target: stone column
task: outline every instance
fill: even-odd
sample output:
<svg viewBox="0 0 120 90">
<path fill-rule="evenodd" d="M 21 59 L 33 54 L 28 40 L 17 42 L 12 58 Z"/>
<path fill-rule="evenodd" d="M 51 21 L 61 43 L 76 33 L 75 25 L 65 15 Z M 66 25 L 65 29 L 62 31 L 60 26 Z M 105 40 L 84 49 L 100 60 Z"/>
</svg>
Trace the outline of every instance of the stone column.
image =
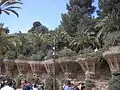
<svg viewBox="0 0 120 90">
<path fill-rule="evenodd" d="M 67 64 L 63 63 L 64 62 L 59 62 L 61 68 L 63 73 L 64 73 L 64 76 L 67 81 L 69 78 L 68 68 Z"/>
<path fill-rule="evenodd" d="M 38 77 L 38 79 L 42 79 L 42 74 L 46 72 L 44 65 L 42 61 L 29 61 L 30 66 L 33 74 L 33 77 L 37 79 Z"/>
<path fill-rule="evenodd" d="M 63 73 L 64 73 L 65 80 L 71 80 L 74 76 L 74 72 L 72 72 L 73 67 L 71 67 L 75 65 L 76 61 L 70 60 L 66 60 L 64 61 L 59 61 L 59 63 Z M 74 67 L 74 68 L 75 68 L 76 67 Z"/>
<path fill-rule="evenodd" d="M 83 70 L 85 74 L 85 80 L 90 80 L 94 82 L 95 76 L 95 61 L 93 60 L 89 60 L 86 58 L 78 58 L 76 61 L 79 63 Z"/>
<path fill-rule="evenodd" d="M 104 52 L 103 55 L 105 58 L 108 64 L 111 71 L 111 73 L 113 73 L 117 71 L 120 71 L 120 46 L 116 46 L 118 47 L 113 47 L 109 48 L 109 51 Z"/>
<path fill-rule="evenodd" d="M 43 62 L 45 68 L 47 73 L 48 73 L 50 76 L 52 72 L 53 74 L 53 60 L 47 60 Z"/>
<path fill-rule="evenodd" d="M 118 62 L 119 57 L 118 59 L 119 55 L 115 54 L 117 55 L 110 54 L 112 55 L 107 55 L 105 56 L 110 69 L 112 73 L 117 72 L 115 71 L 119 71 L 119 62 L 118 64 L 119 60 Z"/>
<path fill-rule="evenodd" d="M 28 70 L 30 70 L 30 66 L 29 65 L 27 62 L 28 61 L 19 60 L 15 60 L 15 62 L 17 66 L 19 73 L 19 74 L 23 75 L 27 75 Z"/>
<path fill-rule="evenodd" d="M 6 72 L 6 74 L 12 77 L 13 76 L 13 72 L 15 68 L 15 64 L 16 65 L 14 61 L 12 60 L 5 60 L 3 61 L 5 66 Z"/>
</svg>

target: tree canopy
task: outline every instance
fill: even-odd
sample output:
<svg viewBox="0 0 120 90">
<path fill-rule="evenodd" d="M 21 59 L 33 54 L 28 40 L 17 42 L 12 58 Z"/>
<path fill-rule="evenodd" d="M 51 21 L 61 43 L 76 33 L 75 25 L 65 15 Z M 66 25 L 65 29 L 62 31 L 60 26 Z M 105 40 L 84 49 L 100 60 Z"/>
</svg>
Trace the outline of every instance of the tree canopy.
<svg viewBox="0 0 120 90">
<path fill-rule="evenodd" d="M 47 59 L 52 58 L 53 48 L 52 48 L 55 44 L 56 52 L 56 58 L 61 57 L 65 57 L 65 55 L 74 56 L 84 54 L 88 52 L 90 53 L 95 51 L 97 49 L 100 51 L 112 46 L 120 45 L 120 9 L 119 11 L 120 4 L 119 6 L 120 1 L 118 0 L 99 0 L 99 4 L 98 17 L 96 18 L 93 17 L 96 7 L 91 4 L 95 1 L 91 0 L 69 0 L 68 4 L 66 4 L 66 6 L 67 12 L 62 14 L 61 15 L 62 19 L 60 25 L 54 30 L 50 30 L 44 25 L 39 21 L 34 21 L 32 26 L 28 31 L 28 33 L 24 33 L 20 32 L 15 34 L 8 34 L 9 30 L 8 28 L 4 28 L 2 24 L 1 23 L 0 36 L 0 40 L 2 40 L 3 44 L 1 44 L 0 49 L 5 51 L 4 52 L 0 51 L 0 54 L 4 56 L 9 57 L 9 54 L 14 52 L 14 56 L 12 57 L 21 58 L 25 58 L 25 57 L 37 60 L 43 60 Z M 10 9 L 17 8 L 19 7 L 12 7 L 17 4 L 22 4 L 21 1 L 15 1 L 13 0 L 11 4 L 7 2 L 9 1 L 8 0 L 4 0 L 4 2 L 2 1 L 0 2 L 1 4 L 6 3 L 5 6 L 11 5 L 9 7 Z M 9 10 L 7 6 L 4 10 L 0 5 L 2 13 L 5 10 Z"/>
</svg>

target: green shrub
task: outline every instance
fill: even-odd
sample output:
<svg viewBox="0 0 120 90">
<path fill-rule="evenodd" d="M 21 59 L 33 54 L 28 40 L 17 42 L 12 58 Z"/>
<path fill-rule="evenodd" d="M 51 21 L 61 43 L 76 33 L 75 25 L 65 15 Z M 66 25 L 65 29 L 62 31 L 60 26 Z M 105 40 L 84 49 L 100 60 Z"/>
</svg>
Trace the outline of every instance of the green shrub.
<svg viewBox="0 0 120 90">
<path fill-rule="evenodd" d="M 0 82 L 3 81 L 7 80 L 11 77 L 7 76 L 0 76 Z"/>
<path fill-rule="evenodd" d="M 49 50 L 47 54 L 44 59 L 46 60 L 52 58 L 53 56 L 53 50 Z"/>
<path fill-rule="evenodd" d="M 45 90 L 53 90 L 53 76 L 51 74 L 45 81 Z M 56 90 L 59 90 L 59 85 L 56 79 Z"/>
<path fill-rule="evenodd" d="M 30 45 L 24 45 L 22 50 L 22 54 L 25 56 L 30 56 L 32 53 L 32 49 Z"/>
<path fill-rule="evenodd" d="M 73 51 L 70 49 L 66 47 L 65 47 L 59 52 L 59 56 L 62 57 L 71 57 L 76 55 L 75 51 Z"/>
<path fill-rule="evenodd" d="M 25 80 L 25 76 L 23 75 L 18 75 L 15 80 L 16 80 L 16 87 L 20 87 L 21 85 L 21 81 L 24 80 Z"/>
<path fill-rule="evenodd" d="M 23 55 L 19 54 L 21 55 L 18 55 L 17 59 L 20 60 L 29 60 L 29 57 L 27 57 Z"/>
<path fill-rule="evenodd" d="M 7 51 L 5 55 L 5 58 L 11 60 L 18 58 L 17 57 L 17 53 L 14 51 Z"/>
<path fill-rule="evenodd" d="M 40 61 L 44 60 L 45 54 L 43 52 L 39 52 L 36 54 L 32 54 L 32 56 L 30 56 L 30 58 L 31 60 Z"/>
<path fill-rule="evenodd" d="M 94 83 L 90 80 L 86 80 L 85 83 L 86 90 L 92 90 L 93 84 Z"/>
<path fill-rule="evenodd" d="M 109 88 L 108 86 L 109 90 L 120 90 L 120 72 L 115 72 L 114 74 L 113 72 L 111 79 L 109 81 Z"/>
<path fill-rule="evenodd" d="M 56 58 L 56 59 L 59 58 L 58 52 L 56 50 L 55 53 L 55 57 L 53 55 L 53 50 L 49 50 L 47 54 L 44 58 L 46 60 L 53 58 Z"/>
<path fill-rule="evenodd" d="M 30 55 L 30 59 L 33 60 L 37 61 L 42 59 L 42 56 L 40 55 L 34 54 L 33 53 L 31 57 Z"/>
</svg>

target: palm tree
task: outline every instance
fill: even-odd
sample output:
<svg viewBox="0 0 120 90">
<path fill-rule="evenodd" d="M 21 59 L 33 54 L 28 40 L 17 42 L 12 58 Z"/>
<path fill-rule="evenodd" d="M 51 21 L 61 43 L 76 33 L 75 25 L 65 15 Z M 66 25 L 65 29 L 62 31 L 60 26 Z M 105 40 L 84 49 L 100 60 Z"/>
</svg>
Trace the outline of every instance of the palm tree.
<svg viewBox="0 0 120 90">
<path fill-rule="evenodd" d="M 14 39 L 16 46 L 17 53 L 20 55 L 28 56 L 31 52 L 30 45 L 31 47 L 31 43 L 30 43 L 28 34 L 24 33 L 17 33 L 19 34 L 14 34 L 15 38 Z"/>
<path fill-rule="evenodd" d="M 108 32 L 112 31 L 112 28 L 116 26 L 115 25 L 111 17 L 109 16 L 104 17 L 102 20 L 99 21 L 95 27 L 96 28 L 100 28 L 99 32 L 97 34 L 97 39 L 99 39 L 103 34 L 107 34 Z"/>
<path fill-rule="evenodd" d="M 37 53 L 36 52 L 41 50 L 45 48 L 42 48 L 42 46 L 46 45 L 49 41 L 47 37 L 48 36 L 44 34 L 43 35 L 41 31 L 41 33 L 34 32 L 36 33 L 28 33 L 28 40 L 30 44 L 33 48 L 33 53 Z M 49 37 L 49 39 L 50 39 L 50 38 Z"/>
<path fill-rule="evenodd" d="M 2 35 L 4 36 L 0 37 L 0 52 L 3 52 L 4 53 L 8 50 L 14 47 L 13 46 L 14 44 L 12 42 L 12 38 L 14 38 L 14 36 L 8 35 Z"/>
<path fill-rule="evenodd" d="M 21 8 L 17 6 L 13 6 L 17 4 L 23 4 L 19 1 L 11 0 L 0 0 L 0 14 L 2 14 L 2 12 L 7 13 L 5 14 L 10 15 L 10 12 L 14 13 L 18 18 L 19 16 L 19 14 L 13 9 L 19 9 Z"/>
<path fill-rule="evenodd" d="M 3 34 L 4 28 L 3 29 L 4 24 L 2 23 L 0 23 L 0 36 Z"/>
<path fill-rule="evenodd" d="M 88 46 L 91 42 L 90 38 L 85 34 L 81 33 L 77 33 L 80 35 L 77 35 L 73 38 L 72 39 L 70 45 L 70 47 L 78 53 L 79 51 L 84 49 L 87 48 L 87 44 Z"/>
<path fill-rule="evenodd" d="M 14 36 L 13 35 L 9 35 L 5 33 L 2 33 L 0 36 L 0 57 L 4 57 L 5 53 L 9 50 L 11 50 L 16 47 L 15 41 L 14 40 Z"/>
<path fill-rule="evenodd" d="M 53 36 L 51 33 L 53 41 L 55 38 L 55 40 L 56 48 L 62 50 L 60 49 L 64 49 L 62 48 L 66 46 L 67 48 L 69 46 L 70 36 L 69 37 L 68 33 L 64 32 L 66 31 L 58 30 L 57 29 L 53 32 Z M 53 42 L 53 43 L 54 43 L 55 42 Z"/>
<path fill-rule="evenodd" d="M 96 25 L 95 28 L 99 30 L 97 34 L 97 38 L 95 38 L 99 41 L 102 41 L 103 45 L 101 45 L 107 47 L 110 46 L 117 45 L 117 43 L 118 41 L 119 43 L 118 38 L 120 38 L 119 36 L 120 30 L 120 23 L 119 25 L 120 20 L 119 22 L 120 18 L 118 15 L 118 13 L 115 13 L 113 10 L 112 14 L 109 14 L 102 19 L 100 20 L 99 21 Z"/>
</svg>

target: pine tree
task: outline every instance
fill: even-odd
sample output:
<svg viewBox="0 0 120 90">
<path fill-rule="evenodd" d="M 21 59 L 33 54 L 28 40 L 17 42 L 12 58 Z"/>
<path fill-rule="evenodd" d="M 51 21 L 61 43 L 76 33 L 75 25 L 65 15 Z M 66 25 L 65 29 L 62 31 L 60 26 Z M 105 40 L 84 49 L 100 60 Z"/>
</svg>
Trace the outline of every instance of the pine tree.
<svg viewBox="0 0 120 90">
<path fill-rule="evenodd" d="M 95 9 L 94 5 L 93 7 L 92 4 L 93 0 L 69 0 L 69 4 L 66 5 L 67 9 L 68 12 L 64 14 L 62 14 L 62 19 L 61 23 L 63 26 L 65 31 L 69 33 L 68 34 L 72 35 L 70 36 L 75 36 L 75 33 L 78 32 L 78 28 L 79 24 L 83 24 L 84 23 L 85 24 L 88 20 L 89 18 L 90 20 L 91 16 L 93 13 Z"/>
<path fill-rule="evenodd" d="M 43 33 L 48 32 L 48 28 L 40 23 L 39 21 L 35 21 L 33 24 L 33 27 L 29 30 L 28 31 L 28 32 L 32 32 Z"/>
<path fill-rule="evenodd" d="M 104 15 L 106 15 L 110 14 L 114 12 L 115 13 L 116 11 L 116 13 L 120 11 L 119 9 L 120 7 L 120 0 L 99 0 L 99 6 L 102 11 Z"/>
</svg>

